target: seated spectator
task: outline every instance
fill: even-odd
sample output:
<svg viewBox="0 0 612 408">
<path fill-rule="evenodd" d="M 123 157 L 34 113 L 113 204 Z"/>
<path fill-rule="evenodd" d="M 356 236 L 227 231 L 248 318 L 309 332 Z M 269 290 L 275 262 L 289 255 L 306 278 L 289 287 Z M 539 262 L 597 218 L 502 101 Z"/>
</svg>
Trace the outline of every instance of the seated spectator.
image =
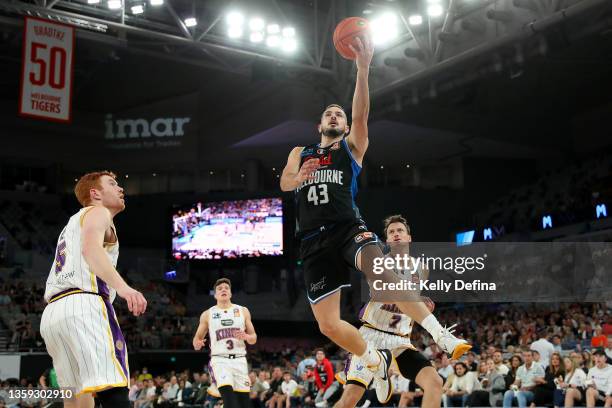
<svg viewBox="0 0 612 408">
<path fill-rule="evenodd" d="M 487 370 L 485 376 L 481 381 L 482 390 L 475 390 L 471 393 L 467 403 L 471 407 L 483 407 L 487 406 L 496 407 L 501 405 L 503 398 L 503 394 L 506 388 L 504 377 L 498 370 L 493 359 L 490 358 L 485 361 L 485 366 Z"/>
<path fill-rule="evenodd" d="M 516 398 L 519 408 L 524 408 L 533 402 L 534 396 L 533 390 L 536 384 L 536 379 L 543 379 L 545 374 L 543 367 L 533 360 L 534 351 L 530 350 L 523 351 L 524 364 L 519 367 L 516 373 L 516 378 L 514 382 L 511 386 L 511 389 L 505 392 L 503 402 L 503 408 L 512 407 L 513 400 Z"/>
<path fill-rule="evenodd" d="M 604 403 L 604 407 L 612 407 L 612 366 L 607 364 L 605 352 L 600 348 L 593 353 L 596 364 L 589 371 L 585 383 L 587 387 L 586 392 L 586 406 L 589 408 Z"/>
<path fill-rule="evenodd" d="M 509 390 L 512 385 L 516 379 L 516 374 L 519 367 L 524 363 L 520 355 L 513 355 L 510 360 L 510 365 L 509 372 L 505 375 L 506 386 L 506 390 Z"/>
<path fill-rule="evenodd" d="M 558 335 L 554 335 L 552 338 L 552 342 L 554 350 L 559 353 L 563 352 L 562 351 L 561 341 L 561 337 Z"/>
<path fill-rule="evenodd" d="M 335 381 L 334 370 L 331 362 L 327 359 L 323 350 L 322 349 L 318 349 L 315 354 L 317 364 L 314 372 L 315 376 L 315 381 L 318 391 L 315 400 L 315 406 L 319 408 L 328 407 L 328 399 L 339 389 L 339 383 Z"/>
<path fill-rule="evenodd" d="M 503 376 L 507 375 L 509 371 L 509 367 L 503 363 L 503 357 L 501 351 L 497 350 L 496 350 L 493 355 L 493 361 L 494 361 L 497 372 Z"/>
<path fill-rule="evenodd" d="M 281 387 L 282 393 L 284 397 L 284 401 L 280 398 L 278 399 L 277 408 L 293 408 L 297 407 L 300 401 L 298 385 L 289 372 L 285 371 L 283 374 L 283 381 Z"/>
<path fill-rule="evenodd" d="M 544 379 L 536 379 L 536 385 L 534 389 L 534 403 L 538 406 L 548 406 L 553 403 L 554 392 L 556 388 L 555 380 L 563 379 L 565 375 L 565 369 L 561 362 L 561 357 L 559 353 L 553 352 L 550 358 L 549 364 L 545 371 Z"/>
<path fill-rule="evenodd" d="M 480 389 L 481 387 L 474 372 L 469 372 L 465 363 L 461 362 L 456 362 L 454 369 L 454 374 L 455 374 L 449 389 L 443 396 L 444 406 L 449 407 L 457 406 L 461 407 L 465 407 L 470 394 L 474 390 Z"/>
<path fill-rule="evenodd" d="M 189 400 L 193 389 L 192 387 L 187 387 L 186 381 L 184 379 L 180 379 L 179 382 L 179 387 L 173 406 L 183 407 L 185 406 L 185 402 Z"/>
<path fill-rule="evenodd" d="M 440 366 L 437 371 L 438 371 L 438 373 L 444 380 L 448 379 L 449 376 L 454 373 L 454 371 L 453 367 L 450 363 L 450 361 L 447 356 L 446 353 L 443 353 L 440 358 L 439 361 Z"/>
<path fill-rule="evenodd" d="M 263 397 L 263 401 L 266 407 L 267 408 L 272 408 L 276 407 L 278 403 L 277 401 L 280 397 L 282 400 L 282 392 L 280 388 L 282 381 L 282 373 L 281 368 L 277 366 L 278 367 L 274 367 L 270 381 L 269 380 L 270 387 L 267 392 L 264 393 Z"/>
<path fill-rule="evenodd" d="M 408 401 L 410 400 L 409 389 L 410 380 L 407 379 L 400 375 L 398 371 L 392 368 L 389 372 L 393 386 L 393 393 L 388 403 L 390 405 L 396 406 L 396 404 L 398 408 L 404 408 L 408 406 Z"/>
<path fill-rule="evenodd" d="M 554 405 L 555 407 L 559 407 L 563 406 L 571 408 L 576 404 L 583 404 L 585 396 L 584 391 L 586 377 L 586 373 L 579 367 L 577 360 L 573 360 L 569 357 L 565 357 L 563 360 L 566 373 L 564 378 L 560 381 L 557 382 L 557 389 L 555 390 Z"/>
<path fill-rule="evenodd" d="M 156 388 L 152 379 L 148 379 L 150 380 L 145 380 L 145 389 L 140 394 L 138 398 L 134 404 L 134 408 L 153 408 L 153 403 L 156 398 Z"/>
<path fill-rule="evenodd" d="M 314 402 L 317 393 L 316 386 L 314 379 L 314 373 L 308 371 L 303 372 L 300 380 L 298 386 L 300 390 L 301 400 L 301 407 L 307 407 L 314 406 Z"/>
<path fill-rule="evenodd" d="M 128 396 L 129 400 L 132 404 L 137 400 L 144 387 L 143 381 L 132 381 Z"/>
<path fill-rule="evenodd" d="M 468 371 L 477 371 L 478 367 L 478 363 L 476 360 L 476 356 L 474 352 L 470 351 L 469 351 L 466 356 L 467 356 L 466 359 L 465 363 L 468 369 Z"/>
</svg>

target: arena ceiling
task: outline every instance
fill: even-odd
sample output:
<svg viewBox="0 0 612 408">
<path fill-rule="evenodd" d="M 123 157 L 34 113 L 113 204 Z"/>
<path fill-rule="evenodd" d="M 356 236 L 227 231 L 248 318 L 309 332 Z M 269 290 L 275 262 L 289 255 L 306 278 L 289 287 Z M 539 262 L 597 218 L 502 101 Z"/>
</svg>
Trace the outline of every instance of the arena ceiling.
<svg viewBox="0 0 612 408">
<path fill-rule="evenodd" d="M 313 136 L 318 113 L 325 102 L 350 102 L 353 78 L 352 65 L 338 58 L 331 46 L 331 29 L 342 17 L 388 9 L 399 13 L 401 22 L 424 5 L 417 1 L 269 0 L 260 2 L 169 0 L 159 9 L 149 8 L 144 17 L 105 9 L 104 4 L 89 6 L 86 0 L 0 0 L 0 97 L 6 104 L 17 100 L 21 59 L 21 28 L 24 15 L 38 15 L 78 24 L 75 81 L 75 109 L 82 112 L 101 113 L 119 111 L 184 94 L 198 92 L 200 109 L 212 134 L 227 135 L 211 141 L 211 151 L 223 151 L 240 160 L 246 147 L 278 146 L 270 156 L 273 161 L 287 153 L 284 146 Z M 596 0 L 458 0 L 445 2 L 448 13 L 428 27 L 400 24 L 399 38 L 379 49 L 372 70 L 372 135 L 390 135 L 380 145 L 380 155 L 391 160 L 397 155 L 384 152 L 411 151 L 411 160 L 441 160 L 462 155 L 515 157 L 520 158 L 562 154 L 573 148 L 568 128 L 574 126 L 574 119 L 594 109 L 610 109 L 612 78 L 612 2 Z M 225 36 L 224 16 L 230 8 L 239 6 L 247 13 L 262 10 L 281 24 L 293 24 L 301 41 L 298 53 L 292 56 L 269 52 L 253 46 L 228 40 Z M 197 15 L 198 27 L 186 29 L 180 19 L 189 14 Z M 29 126 L 16 119 L 11 126 Z"/>
</svg>

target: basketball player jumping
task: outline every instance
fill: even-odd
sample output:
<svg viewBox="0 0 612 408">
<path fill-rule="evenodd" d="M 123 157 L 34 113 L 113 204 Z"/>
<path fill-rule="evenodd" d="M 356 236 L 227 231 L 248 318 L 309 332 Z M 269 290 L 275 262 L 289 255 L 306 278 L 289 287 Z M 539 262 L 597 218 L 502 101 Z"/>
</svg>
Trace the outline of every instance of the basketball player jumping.
<svg viewBox="0 0 612 408">
<path fill-rule="evenodd" d="M 349 128 L 344 110 L 339 105 L 330 105 L 325 109 L 319 125 L 320 143 L 304 147 L 295 147 L 290 153 L 280 181 L 281 191 L 296 191 L 297 234 L 301 241 L 300 249 L 309 301 L 321 332 L 341 347 L 361 358 L 371 370 L 375 371 L 374 380 L 377 388 L 384 387 L 391 392 L 390 380 L 387 371 L 392 359 L 389 349 L 378 351 L 368 345 L 355 327 L 340 318 L 340 289 L 350 285 L 349 272 L 353 267 L 363 272 L 369 282 L 382 278 L 389 282 L 399 282 L 399 277 L 389 270 L 380 275 L 373 275 L 374 260 L 383 256 L 380 240 L 364 225 L 354 201 L 357 190 L 357 178 L 369 143 L 367 122 L 369 111 L 368 75 L 373 53 L 373 48 L 367 36 L 350 47 L 356 55 L 357 76 L 352 106 L 352 124 Z M 457 358 L 470 348 L 464 340 L 457 339 L 448 329 L 444 328 L 417 297 L 412 297 L 413 301 L 395 302 L 401 311 L 423 326 L 443 350 Z"/>
<path fill-rule="evenodd" d="M 71 387 L 78 397 L 73 400 L 65 400 L 64 407 L 93 408 L 94 404 L 92 393 L 96 393 L 99 401 L 104 408 L 128 408 L 129 373 L 126 343 L 118 324 L 112 303 L 116 295 L 126 300 L 130 311 L 137 317 L 146 311 L 147 302 L 142 294 L 127 285 L 116 269 L 119 250 L 118 240 L 113 221 L 113 217 L 125 209 L 123 189 L 119 186 L 113 173 L 104 171 L 85 174 L 76 184 L 75 193 L 83 208 L 71 217 L 59 236 L 54 262 L 47 280 L 44 298 L 48 303 L 41 318 L 40 331 L 53 362 L 59 384 L 62 388 Z"/>
<path fill-rule="evenodd" d="M 424 391 L 422 407 L 428 408 L 440 407 L 442 395 L 442 380 L 434 368 L 426 358 L 411 345 L 410 337 L 414 323 L 410 317 L 402 313 L 396 305 L 380 302 L 370 301 L 364 306 L 359 316 L 363 324 L 359 330 L 365 340 L 374 347 L 390 349 L 395 357 L 400 372 L 403 376 L 419 385 Z M 346 383 L 341 398 L 335 406 L 337 408 L 354 408 L 363 395 L 373 377 L 371 371 L 360 369 L 365 363 L 358 357 L 350 356 L 345 368 L 346 376 Z M 412 240 L 409 226 L 404 218 L 398 215 L 394 215 L 384 219 L 384 231 L 387 243 L 391 245 L 397 242 L 398 253 L 409 255 L 408 245 Z M 420 279 L 427 279 L 429 273 L 428 269 L 420 268 L 417 274 L 411 276 Z M 410 271 L 401 272 L 403 278 L 410 278 Z M 433 310 L 433 304 L 429 299 L 430 305 L 429 310 Z M 385 403 L 388 401 L 379 401 Z"/>
<path fill-rule="evenodd" d="M 246 355 L 246 346 L 245 342 L 252 345 L 256 343 L 257 338 L 249 310 L 245 307 L 231 303 L 231 283 L 229 279 L 223 278 L 217 280 L 214 286 L 216 305 L 201 313 L 199 326 L 193 340 L 194 350 L 201 350 L 205 343 L 205 337 L 208 332 L 210 337 L 211 361 L 210 359 L 211 374 L 218 390 L 222 397 L 225 408 L 250 408 L 250 384 Z"/>
</svg>

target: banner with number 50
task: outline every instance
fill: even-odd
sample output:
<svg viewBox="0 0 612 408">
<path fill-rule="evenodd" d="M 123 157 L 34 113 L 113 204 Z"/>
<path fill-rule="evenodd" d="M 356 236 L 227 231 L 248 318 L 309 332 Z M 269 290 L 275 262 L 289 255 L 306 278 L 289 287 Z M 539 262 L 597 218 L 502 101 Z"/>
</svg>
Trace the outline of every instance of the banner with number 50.
<svg viewBox="0 0 612 408">
<path fill-rule="evenodd" d="M 25 17 L 20 104 L 19 114 L 23 116 L 41 118 L 54 121 L 65 122 L 71 122 L 71 108 L 75 34 L 75 28 L 68 25 L 32 17 Z"/>
</svg>

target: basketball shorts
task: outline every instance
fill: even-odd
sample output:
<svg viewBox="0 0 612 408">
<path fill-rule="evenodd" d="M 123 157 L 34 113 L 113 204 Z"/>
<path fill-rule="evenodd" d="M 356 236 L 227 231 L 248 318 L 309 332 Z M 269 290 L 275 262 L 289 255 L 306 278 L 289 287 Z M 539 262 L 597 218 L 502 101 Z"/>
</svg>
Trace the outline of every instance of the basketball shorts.
<svg viewBox="0 0 612 408">
<path fill-rule="evenodd" d="M 92 393 L 115 387 L 129 387 L 129 371 L 127 349 L 123 335 L 119 327 L 113 307 L 109 300 L 95 294 L 75 293 L 62 296 L 57 294 L 45 308 L 41 318 L 40 331 L 53 362 L 59 386 L 72 388 L 76 394 Z"/>
<path fill-rule="evenodd" d="M 241 357 L 231 358 L 220 356 L 211 356 L 210 367 L 211 375 L 214 379 L 217 389 L 218 389 L 224 386 L 231 386 L 235 392 L 250 392 L 250 380 L 248 374 L 247 358 L 243 356 Z"/>
<path fill-rule="evenodd" d="M 364 223 L 358 220 L 354 220 L 347 223 L 339 223 L 304 235 L 301 240 L 300 249 L 300 256 L 303 262 L 306 290 L 310 303 L 315 304 L 326 297 L 340 290 L 344 287 L 350 287 L 350 271 L 356 268 L 357 257 L 363 248 L 368 245 L 383 245 L 379 238 L 374 233 L 369 231 Z"/>
<path fill-rule="evenodd" d="M 419 371 L 425 367 L 431 366 L 431 363 L 419 352 L 412 346 L 408 337 L 393 334 L 362 326 L 359 330 L 365 340 L 369 345 L 378 349 L 390 349 L 396 359 L 397 367 L 404 377 L 414 381 Z M 345 364 L 345 376 L 347 384 L 355 384 L 363 387 L 367 389 L 373 378 L 373 372 L 366 367 L 366 363 L 360 358 L 350 354 Z"/>
</svg>

